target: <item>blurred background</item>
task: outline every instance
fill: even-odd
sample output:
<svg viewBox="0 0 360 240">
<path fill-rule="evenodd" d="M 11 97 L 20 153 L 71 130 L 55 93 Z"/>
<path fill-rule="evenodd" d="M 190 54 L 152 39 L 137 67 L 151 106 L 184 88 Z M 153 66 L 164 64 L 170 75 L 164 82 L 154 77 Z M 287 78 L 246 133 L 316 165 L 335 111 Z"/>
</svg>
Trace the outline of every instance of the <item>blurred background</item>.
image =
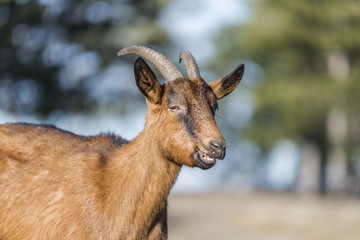
<svg viewBox="0 0 360 240">
<path fill-rule="evenodd" d="M 172 0 L 102 0 L 0 0 L 0 123 L 19 121 L 53 124 L 76 133 L 89 135 L 101 132 L 114 132 L 130 139 L 136 136 L 143 128 L 146 108 L 144 98 L 136 87 L 133 74 L 134 57 L 117 58 L 116 54 L 121 48 L 134 44 L 145 45 L 161 52 L 177 63 L 180 50 L 189 49 L 198 61 L 203 77 L 210 82 L 226 75 L 242 62 L 246 67 L 245 75 L 238 89 L 219 103 L 221 108 L 215 117 L 227 142 L 227 156 L 225 161 L 219 161 L 215 167 L 207 171 L 184 168 L 171 194 L 170 209 L 170 239 L 193 239 L 188 234 L 199 239 L 308 239 L 358 239 L 360 219 L 358 198 L 360 194 L 360 83 L 360 2 L 356 0 L 311 1 L 257 0 L 187 0 L 180 1 Z M 211 230 L 204 231 L 193 227 L 200 223 Z M 234 235 L 225 236 L 224 232 Z"/>
</svg>

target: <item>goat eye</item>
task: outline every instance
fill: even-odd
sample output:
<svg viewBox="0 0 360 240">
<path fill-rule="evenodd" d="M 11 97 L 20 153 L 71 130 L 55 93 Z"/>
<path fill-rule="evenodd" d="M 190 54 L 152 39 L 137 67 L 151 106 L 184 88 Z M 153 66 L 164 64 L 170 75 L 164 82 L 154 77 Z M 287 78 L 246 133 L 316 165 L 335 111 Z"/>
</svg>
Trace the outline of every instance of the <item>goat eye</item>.
<svg viewBox="0 0 360 240">
<path fill-rule="evenodd" d="M 214 116 L 215 114 L 217 109 L 215 108 L 211 108 L 211 111 Z"/>
<path fill-rule="evenodd" d="M 213 109 L 213 110 L 215 113 L 218 109 L 218 105 L 216 104 Z"/>
<path fill-rule="evenodd" d="M 210 107 L 213 114 L 214 116 L 217 110 L 218 110 L 218 106 L 216 102 L 214 102 L 216 103 L 210 106 Z"/>
<path fill-rule="evenodd" d="M 178 106 L 174 105 L 169 107 L 170 111 L 175 112 L 179 111 L 180 109 L 180 107 Z"/>
</svg>

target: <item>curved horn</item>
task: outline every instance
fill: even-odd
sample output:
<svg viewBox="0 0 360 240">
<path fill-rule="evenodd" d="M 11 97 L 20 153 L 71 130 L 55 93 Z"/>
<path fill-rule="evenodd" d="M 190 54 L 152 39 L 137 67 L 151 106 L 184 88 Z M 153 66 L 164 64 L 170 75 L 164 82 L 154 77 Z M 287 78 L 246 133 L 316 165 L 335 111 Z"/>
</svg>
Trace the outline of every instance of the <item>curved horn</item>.
<svg viewBox="0 0 360 240">
<path fill-rule="evenodd" d="M 121 49 L 117 54 L 118 56 L 122 56 L 130 54 L 136 54 L 141 56 L 145 58 L 152 63 L 153 63 L 163 76 L 165 79 L 165 81 L 170 81 L 178 78 L 182 78 L 183 77 L 181 73 L 175 65 L 166 57 L 160 53 L 156 51 L 146 47 L 142 46 L 138 46 L 134 45 L 126 48 Z"/>
<path fill-rule="evenodd" d="M 192 80 L 201 78 L 201 77 L 197 63 L 192 54 L 188 51 L 181 51 L 180 56 L 179 62 L 181 63 L 181 60 L 184 60 L 185 65 L 188 75 L 189 78 L 192 79 Z"/>
</svg>

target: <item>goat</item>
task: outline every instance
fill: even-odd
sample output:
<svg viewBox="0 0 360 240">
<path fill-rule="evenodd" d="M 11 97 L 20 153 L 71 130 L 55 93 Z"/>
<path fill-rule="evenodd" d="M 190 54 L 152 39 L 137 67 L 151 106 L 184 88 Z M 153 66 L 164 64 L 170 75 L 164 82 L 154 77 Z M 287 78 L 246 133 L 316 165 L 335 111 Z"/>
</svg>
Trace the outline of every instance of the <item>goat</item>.
<svg viewBox="0 0 360 240">
<path fill-rule="evenodd" d="M 0 125 L 0 240 L 21 239 L 21 240 L 44 239 L 167 239 L 167 197 L 183 165 L 208 169 L 215 165 L 217 159 L 223 159 L 225 155 L 225 142 L 214 120 L 214 114 L 217 107 L 217 101 L 233 91 L 241 80 L 245 67 L 241 63 L 234 71 L 225 77 L 207 84 L 201 77 L 195 60 L 190 52 L 182 51 L 179 59 L 184 61 L 189 78 L 184 78 L 179 70 L 168 58 L 156 51 L 142 46 L 132 46 L 119 51 L 118 56 L 133 54 L 141 56 L 135 61 L 134 70 L 137 87 L 145 97 L 148 108 L 144 130 L 132 141 L 127 141 L 115 135 L 109 134 L 102 134 L 94 136 L 81 136 L 62 130 L 50 125 L 39 125 L 27 123 L 10 123 Z M 166 80 L 161 84 L 143 58 L 154 64 Z"/>
</svg>

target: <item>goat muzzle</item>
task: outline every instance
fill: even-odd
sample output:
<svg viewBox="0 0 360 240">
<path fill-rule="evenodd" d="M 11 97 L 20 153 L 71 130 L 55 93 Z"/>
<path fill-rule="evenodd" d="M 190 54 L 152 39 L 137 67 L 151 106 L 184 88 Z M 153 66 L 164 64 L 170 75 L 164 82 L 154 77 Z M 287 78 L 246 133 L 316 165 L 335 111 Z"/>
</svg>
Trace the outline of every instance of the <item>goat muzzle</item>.
<svg viewBox="0 0 360 240">
<path fill-rule="evenodd" d="M 194 155 L 194 159 L 196 166 L 202 169 L 208 169 L 212 167 L 216 164 L 216 159 L 220 159 L 220 160 L 224 159 L 226 150 L 225 144 L 221 141 L 216 140 L 212 140 L 209 144 L 209 148 L 208 146 L 205 151 L 201 150 L 198 147 Z"/>
</svg>

